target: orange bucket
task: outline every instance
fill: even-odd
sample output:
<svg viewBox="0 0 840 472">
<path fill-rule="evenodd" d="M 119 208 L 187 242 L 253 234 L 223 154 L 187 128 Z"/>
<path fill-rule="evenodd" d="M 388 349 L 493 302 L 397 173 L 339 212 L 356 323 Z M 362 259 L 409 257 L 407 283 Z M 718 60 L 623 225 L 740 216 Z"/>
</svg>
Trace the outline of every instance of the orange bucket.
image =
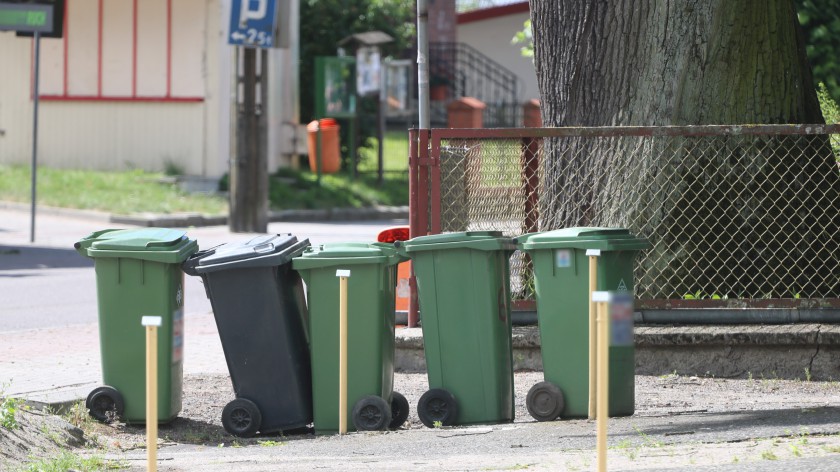
<svg viewBox="0 0 840 472">
<path fill-rule="evenodd" d="M 410 296 L 409 280 L 411 272 L 411 262 L 407 261 L 399 264 L 397 274 L 396 299 L 395 311 L 408 311 Z M 405 226 L 399 226 L 382 230 L 377 237 L 377 242 L 391 243 L 398 241 L 405 241 L 409 239 L 409 227 Z"/>
<path fill-rule="evenodd" d="M 339 126 L 335 119 L 327 118 L 310 122 L 307 126 L 308 138 L 308 154 L 310 170 L 317 173 L 317 148 L 318 132 L 320 128 L 321 142 L 321 173 L 334 173 L 340 170 Z"/>
</svg>

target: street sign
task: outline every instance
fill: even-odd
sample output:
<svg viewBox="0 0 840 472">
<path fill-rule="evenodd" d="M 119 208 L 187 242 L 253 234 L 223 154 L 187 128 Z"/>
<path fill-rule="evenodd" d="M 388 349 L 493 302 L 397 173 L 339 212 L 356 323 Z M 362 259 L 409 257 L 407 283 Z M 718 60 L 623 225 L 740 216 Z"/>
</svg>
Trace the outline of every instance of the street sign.
<svg viewBox="0 0 840 472">
<path fill-rule="evenodd" d="M 20 3 L 0 2 L 0 30 L 36 33 L 51 33 L 53 30 L 53 24 L 54 6 L 47 4 Z"/>
<path fill-rule="evenodd" d="M 277 23 L 277 4 L 279 0 L 232 0 L 231 4 L 230 21 L 228 44 L 260 48 L 274 48 L 274 39 Z"/>
</svg>

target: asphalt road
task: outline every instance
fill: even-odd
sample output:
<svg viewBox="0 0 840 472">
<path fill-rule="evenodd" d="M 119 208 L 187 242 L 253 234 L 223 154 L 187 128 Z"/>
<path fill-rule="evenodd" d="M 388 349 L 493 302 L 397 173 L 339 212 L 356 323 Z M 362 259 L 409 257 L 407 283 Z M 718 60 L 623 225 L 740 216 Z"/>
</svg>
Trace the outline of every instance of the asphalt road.
<svg viewBox="0 0 840 472">
<path fill-rule="evenodd" d="M 96 220 L 52 215 L 39 215 L 36 224 L 36 243 L 29 243 L 29 213 L 0 209 L 0 332 L 4 332 L 94 323 L 97 319 L 95 277 L 92 260 L 79 255 L 72 247 L 75 242 L 96 230 L 126 227 Z M 408 224 L 404 221 L 372 221 L 345 223 L 273 223 L 269 225 L 269 233 L 292 233 L 300 239 L 307 238 L 314 244 L 342 241 L 373 241 L 380 229 L 398 224 Z M 225 226 L 188 229 L 188 235 L 199 242 L 200 248 L 207 248 L 228 242 L 246 239 L 255 235 L 230 233 Z M 185 314 L 209 313 L 211 308 L 199 278 L 186 276 L 185 281 Z"/>
</svg>

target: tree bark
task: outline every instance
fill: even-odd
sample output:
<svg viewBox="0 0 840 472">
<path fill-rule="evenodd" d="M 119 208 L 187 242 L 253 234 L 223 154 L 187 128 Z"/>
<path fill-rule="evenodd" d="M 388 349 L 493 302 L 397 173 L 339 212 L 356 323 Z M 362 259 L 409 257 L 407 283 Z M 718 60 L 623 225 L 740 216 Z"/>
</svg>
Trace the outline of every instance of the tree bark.
<svg viewBox="0 0 840 472">
<path fill-rule="evenodd" d="M 643 273 L 658 275 L 638 281 L 649 295 L 671 298 L 698 291 L 738 297 L 781 296 L 838 296 L 839 282 L 823 264 L 836 264 L 837 244 L 829 235 L 837 233 L 838 172 L 826 138 L 623 138 L 546 140 L 543 144 L 545 185 L 540 200 L 541 229 L 574 226 L 623 226 L 656 240 L 654 249 L 646 258 Z M 536 73 L 541 96 L 543 122 L 548 126 L 581 126 L 823 123 L 822 118 L 792 0 L 614 0 L 608 1 L 530 0 Z M 747 273 L 763 264 L 787 269 L 759 274 Z M 797 236 L 797 240 L 779 238 L 779 232 Z M 743 239 L 758 234 L 761 240 L 748 242 Z M 785 214 L 792 207 L 803 209 Z M 697 267 L 701 260 L 710 267 Z"/>
</svg>

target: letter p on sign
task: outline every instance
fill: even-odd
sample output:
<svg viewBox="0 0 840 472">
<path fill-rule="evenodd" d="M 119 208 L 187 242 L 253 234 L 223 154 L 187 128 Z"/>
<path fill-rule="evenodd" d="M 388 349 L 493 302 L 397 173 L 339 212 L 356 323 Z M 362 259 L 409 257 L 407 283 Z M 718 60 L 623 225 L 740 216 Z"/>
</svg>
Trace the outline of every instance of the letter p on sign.
<svg viewBox="0 0 840 472">
<path fill-rule="evenodd" d="M 268 7 L 268 0 L 242 0 L 241 3 L 239 24 L 240 23 L 244 28 L 248 21 L 249 20 L 262 20 L 266 15 Z M 256 9 L 251 9 L 252 5 L 256 5 Z"/>
</svg>

